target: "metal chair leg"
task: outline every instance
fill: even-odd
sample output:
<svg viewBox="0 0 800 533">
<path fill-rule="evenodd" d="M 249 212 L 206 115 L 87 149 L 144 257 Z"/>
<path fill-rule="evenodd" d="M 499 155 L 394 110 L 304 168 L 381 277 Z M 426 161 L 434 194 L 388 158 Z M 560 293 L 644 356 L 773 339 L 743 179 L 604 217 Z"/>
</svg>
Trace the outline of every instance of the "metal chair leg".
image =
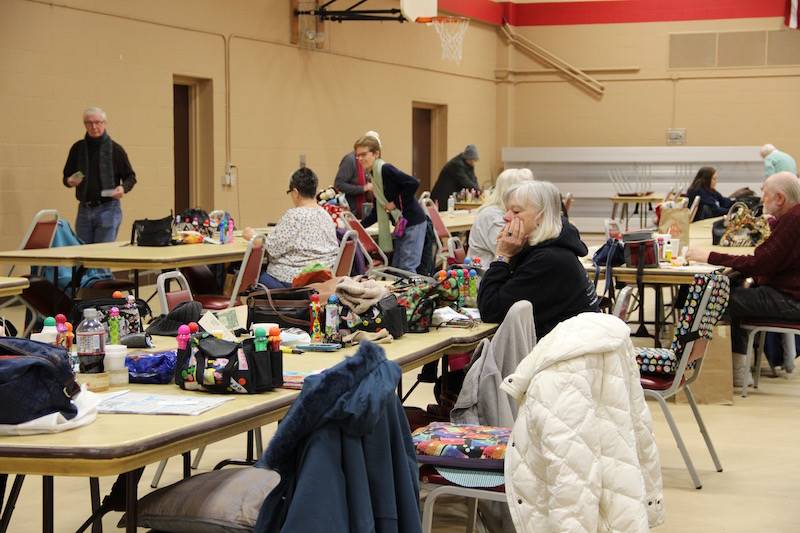
<svg viewBox="0 0 800 533">
<path fill-rule="evenodd" d="M 196 470 L 199 466 L 200 460 L 201 460 L 206 448 L 204 445 L 203 447 L 199 448 L 197 452 L 193 462 L 192 463 L 191 468 Z"/>
<path fill-rule="evenodd" d="M 715 466 L 717 472 L 722 472 L 723 468 L 718 457 L 712 441 L 703 420 L 701 416 L 692 392 L 688 385 L 683 387 L 689 404 L 699 428 Z"/>
<path fill-rule="evenodd" d="M 467 526 L 466 533 L 472 533 L 475 531 L 477 515 L 478 501 L 476 498 L 469 498 L 468 501 L 467 522 Z"/>
<path fill-rule="evenodd" d="M 648 391 L 646 393 L 657 400 L 668 424 L 691 477 L 695 488 L 701 489 L 702 485 L 679 431 L 664 398 L 660 394 Z"/>
<path fill-rule="evenodd" d="M 168 459 L 163 459 L 159 464 L 153 478 L 151 482 L 151 488 L 157 488 L 161 478 L 167 465 Z"/>
<path fill-rule="evenodd" d="M 754 360 L 753 383 L 753 388 L 758 389 L 759 382 L 761 371 L 760 372 L 762 355 L 764 354 L 767 332 L 760 332 L 755 351 Z"/>
<path fill-rule="evenodd" d="M 263 449 L 262 438 L 261 427 L 259 427 L 254 430 L 255 449 L 257 457 L 256 460 L 260 459 L 263 454 Z"/>
</svg>

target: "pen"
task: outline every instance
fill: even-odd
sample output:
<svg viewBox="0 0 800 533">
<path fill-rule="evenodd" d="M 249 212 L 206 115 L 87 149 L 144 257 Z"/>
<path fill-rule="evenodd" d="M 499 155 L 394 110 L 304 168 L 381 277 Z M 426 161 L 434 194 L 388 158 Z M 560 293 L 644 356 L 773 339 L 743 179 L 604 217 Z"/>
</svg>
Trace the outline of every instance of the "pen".
<svg viewBox="0 0 800 533">
<path fill-rule="evenodd" d="M 288 354 L 303 354 L 304 352 L 305 351 L 294 348 L 286 346 L 281 346 L 280 348 L 281 352 Z"/>
</svg>

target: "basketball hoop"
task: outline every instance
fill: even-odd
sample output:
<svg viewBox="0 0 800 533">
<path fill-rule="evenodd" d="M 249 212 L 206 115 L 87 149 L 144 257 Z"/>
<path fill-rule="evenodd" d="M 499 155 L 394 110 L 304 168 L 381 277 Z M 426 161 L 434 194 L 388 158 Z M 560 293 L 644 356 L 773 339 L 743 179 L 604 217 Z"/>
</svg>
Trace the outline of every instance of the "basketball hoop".
<svg viewBox="0 0 800 533">
<path fill-rule="evenodd" d="M 470 19 L 465 17 L 441 16 L 434 17 L 420 17 L 415 20 L 419 23 L 425 23 L 429 25 L 433 25 L 440 39 L 442 51 L 442 59 L 452 61 L 460 65 L 462 58 L 462 51 L 464 38 L 469 25 Z"/>
</svg>

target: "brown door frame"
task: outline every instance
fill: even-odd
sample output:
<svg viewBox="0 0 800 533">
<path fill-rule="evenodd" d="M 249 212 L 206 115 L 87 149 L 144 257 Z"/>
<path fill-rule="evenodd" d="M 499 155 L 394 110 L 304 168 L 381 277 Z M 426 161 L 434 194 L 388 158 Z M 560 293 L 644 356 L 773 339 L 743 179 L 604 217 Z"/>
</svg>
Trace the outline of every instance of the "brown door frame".
<svg viewBox="0 0 800 533">
<path fill-rule="evenodd" d="M 447 119 L 448 108 L 446 104 L 439 104 L 431 102 L 412 101 L 412 108 L 431 109 L 431 173 L 430 171 L 431 181 L 430 186 L 432 189 L 434 185 L 441 169 L 448 160 L 447 155 L 447 140 L 448 136 Z"/>
<path fill-rule="evenodd" d="M 212 80 L 180 75 L 173 75 L 173 84 L 189 86 L 189 202 L 191 207 L 204 209 L 210 211 L 214 209 L 214 163 L 213 154 L 214 150 L 213 141 L 213 89 Z"/>
</svg>

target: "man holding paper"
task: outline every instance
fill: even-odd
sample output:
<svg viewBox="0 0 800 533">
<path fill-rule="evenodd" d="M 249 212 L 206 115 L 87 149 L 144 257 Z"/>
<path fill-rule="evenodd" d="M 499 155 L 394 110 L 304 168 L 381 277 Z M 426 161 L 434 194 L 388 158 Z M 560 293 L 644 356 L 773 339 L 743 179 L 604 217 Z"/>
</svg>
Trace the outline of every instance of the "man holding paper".
<svg viewBox="0 0 800 533">
<path fill-rule="evenodd" d="M 72 145 L 63 172 L 63 182 L 66 187 L 76 187 L 75 196 L 80 201 L 76 222 L 76 231 L 79 238 L 86 243 L 112 242 L 116 239 L 122 216 L 120 203 L 120 199 L 136 185 L 136 178 L 126 153 L 122 146 L 112 140 L 106 131 L 106 114 L 101 108 L 91 107 L 83 111 L 83 121 L 87 132 L 85 137 Z"/>
</svg>

